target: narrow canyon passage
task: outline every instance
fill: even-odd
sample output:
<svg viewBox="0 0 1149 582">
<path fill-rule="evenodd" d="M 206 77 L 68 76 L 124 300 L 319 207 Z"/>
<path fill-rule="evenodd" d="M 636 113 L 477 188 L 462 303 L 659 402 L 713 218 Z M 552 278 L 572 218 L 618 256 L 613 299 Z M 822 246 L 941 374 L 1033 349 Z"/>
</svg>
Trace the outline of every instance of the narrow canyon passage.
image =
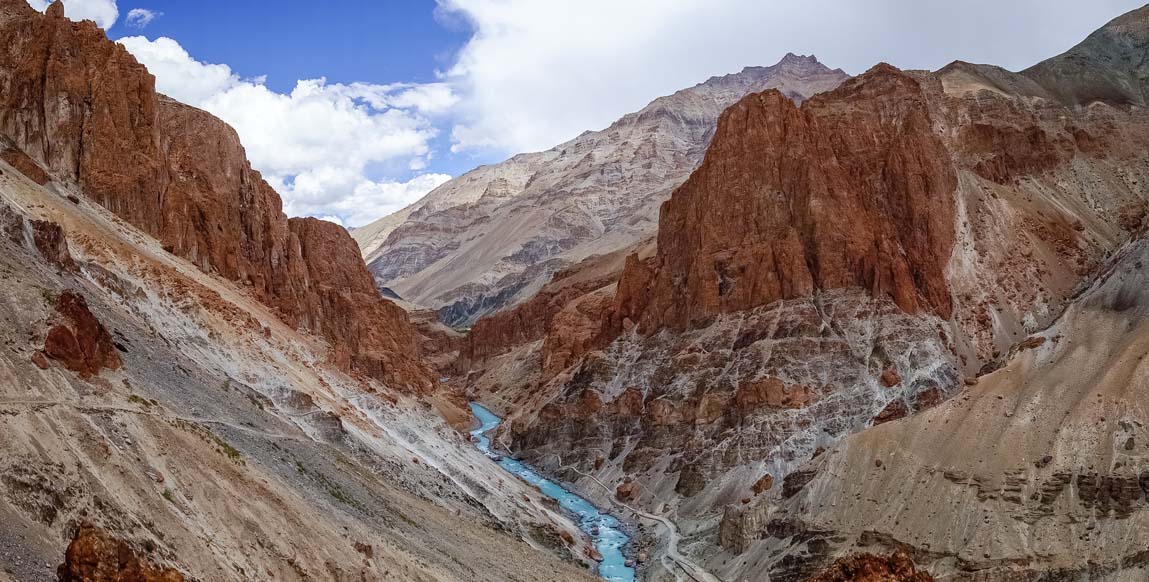
<svg viewBox="0 0 1149 582">
<path fill-rule="evenodd" d="M 631 582 L 635 580 L 635 572 L 624 552 L 631 538 L 622 531 L 621 523 L 614 517 L 605 513 L 588 501 L 578 496 L 556 483 L 541 476 L 527 465 L 512 458 L 500 455 L 493 450 L 491 438 L 486 435 L 497 428 L 501 422 L 500 418 L 479 404 L 472 402 L 470 407 L 480 426 L 470 432 L 477 447 L 506 470 L 527 483 L 536 487 L 545 495 L 557 501 L 562 508 L 578 517 L 579 528 L 592 539 L 595 548 L 601 556 L 597 573 L 608 582 Z"/>
</svg>

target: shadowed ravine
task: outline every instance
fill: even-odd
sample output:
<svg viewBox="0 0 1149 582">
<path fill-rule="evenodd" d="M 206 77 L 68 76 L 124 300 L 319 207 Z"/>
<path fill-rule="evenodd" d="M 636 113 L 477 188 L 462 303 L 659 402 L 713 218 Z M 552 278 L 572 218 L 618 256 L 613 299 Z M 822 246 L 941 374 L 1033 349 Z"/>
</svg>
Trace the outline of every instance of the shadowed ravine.
<svg viewBox="0 0 1149 582">
<path fill-rule="evenodd" d="M 556 500 L 566 510 L 578 516 L 580 529 L 593 539 L 595 548 L 600 552 L 603 558 L 599 565 L 598 573 L 605 580 L 612 582 L 632 582 L 635 578 L 634 569 L 626 565 L 626 559 L 622 550 L 629 541 L 629 536 L 622 532 L 619 521 L 611 515 L 605 514 L 588 501 L 570 492 L 561 486 L 541 476 L 524 463 L 495 453 L 491 447 L 491 441 L 487 433 L 497 428 L 501 422 L 500 418 L 477 403 L 470 403 L 471 409 L 480 426 L 469 433 L 475 438 L 477 447 L 506 470 L 528 483 L 537 487 L 543 494 Z"/>
</svg>

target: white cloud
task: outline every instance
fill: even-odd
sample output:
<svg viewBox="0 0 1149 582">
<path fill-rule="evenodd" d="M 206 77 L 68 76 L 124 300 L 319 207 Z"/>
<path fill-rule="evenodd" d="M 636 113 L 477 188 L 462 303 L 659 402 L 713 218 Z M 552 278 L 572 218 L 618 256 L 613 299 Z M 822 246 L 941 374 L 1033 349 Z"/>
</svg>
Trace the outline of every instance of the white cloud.
<svg viewBox="0 0 1149 582">
<path fill-rule="evenodd" d="M 585 130 L 601 128 L 656 97 L 750 65 L 771 65 L 788 52 L 817 55 L 824 63 L 856 74 L 883 60 L 904 68 L 937 68 L 955 59 L 993 63 L 1017 69 L 1062 52 L 1116 15 L 1144 4 L 1144 0 L 967 0 L 960 2 L 909 0 L 809 0 L 801 2 L 778 0 L 547 0 L 438 0 L 440 14 L 468 22 L 475 32 L 444 77 L 463 98 L 457 109 L 461 120 L 452 131 L 453 149 L 488 148 L 507 154 L 551 147 Z"/>
<path fill-rule="evenodd" d="M 102 28 L 106 30 L 112 27 L 118 18 L 119 13 L 116 0 L 63 0 L 65 16 L 72 20 L 78 21 L 83 20 L 93 20 Z M 28 0 L 29 5 L 42 12 L 52 3 L 48 0 Z"/>
<path fill-rule="evenodd" d="M 430 173 L 417 176 L 405 182 L 383 180 L 374 181 L 350 174 L 343 174 L 331 168 L 318 168 L 298 174 L 290 186 L 274 179 L 269 181 L 277 191 L 290 193 L 286 197 L 285 212 L 290 215 L 321 216 L 330 221 L 332 216 L 339 218 L 333 221 L 348 226 L 361 226 L 401 209 L 452 177 L 445 174 Z M 330 200 L 328 192 L 332 188 L 352 193 L 337 200 Z"/>
<path fill-rule="evenodd" d="M 135 28 L 141 29 L 145 27 L 157 18 L 164 14 L 158 11 L 142 8 L 134 8 L 128 11 L 126 18 L 126 22 L 128 26 Z"/>
<path fill-rule="evenodd" d="M 205 109 L 232 125 L 238 132 L 254 167 L 260 170 L 285 200 L 285 211 L 291 215 L 337 216 L 343 224 L 356 227 L 403 207 L 450 177 L 440 174 L 424 174 L 404 182 L 376 176 L 379 168 L 389 167 L 406 171 L 423 169 L 432 154 L 429 143 L 437 133 L 428 116 L 445 112 L 458 100 L 446 84 L 331 84 L 322 79 L 299 80 L 290 94 L 277 93 L 266 86 L 262 79 L 243 79 L 226 65 L 197 62 L 174 40 L 162 37 L 152 41 L 142 37 L 128 37 L 119 41 L 156 76 L 158 90 L 178 100 Z"/>
</svg>

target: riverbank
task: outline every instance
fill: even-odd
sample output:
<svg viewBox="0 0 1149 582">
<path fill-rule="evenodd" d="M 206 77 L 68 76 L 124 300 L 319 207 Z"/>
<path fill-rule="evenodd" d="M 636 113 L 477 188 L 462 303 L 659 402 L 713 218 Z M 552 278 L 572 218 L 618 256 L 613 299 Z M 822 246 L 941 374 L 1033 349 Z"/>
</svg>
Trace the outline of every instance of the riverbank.
<svg viewBox="0 0 1149 582">
<path fill-rule="evenodd" d="M 579 496 L 557 482 L 543 476 L 527 464 L 493 450 L 489 433 L 497 428 L 502 419 L 478 403 L 471 403 L 470 408 L 480 426 L 469 432 L 479 449 L 503 468 L 525 482 L 536 487 L 545 495 L 556 500 L 563 509 L 576 516 L 580 530 L 592 539 L 592 545 L 597 552 L 598 574 L 603 580 L 610 582 L 632 582 L 636 579 L 633 564 L 634 556 L 628 556 L 633 536 L 620 518 Z"/>
</svg>

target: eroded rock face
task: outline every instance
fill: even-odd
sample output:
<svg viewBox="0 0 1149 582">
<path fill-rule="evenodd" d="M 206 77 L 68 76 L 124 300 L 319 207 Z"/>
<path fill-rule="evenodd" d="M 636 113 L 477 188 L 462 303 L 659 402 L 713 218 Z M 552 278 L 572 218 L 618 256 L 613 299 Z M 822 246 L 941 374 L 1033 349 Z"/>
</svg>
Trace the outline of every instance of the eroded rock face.
<svg viewBox="0 0 1149 582">
<path fill-rule="evenodd" d="M 0 159 L 7 163 L 31 180 L 40 185 L 46 185 L 52 178 L 35 162 L 20 150 L 14 147 L 10 147 L 0 146 L 4 148 L 0 152 Z"/>
<path fill-rule="evenodd" d="M 48 357 L 58 361 L 68 369 L 77 373 L 82 377 L 89 377 L 97 374 L 104 369 L 116 370 L 120 368 L 121 361 L 114 342 L 106 329 L 90 311 L 83 296 L 71 290 L 65 290 L 56 300 L 56 310 L 66 320 L 54 326 L 48 331 L 43 350 Z"/>
<path fill-rule="evenodd" d="M 935 578 L 925 571 L 918 571 L 912 559 L 905 552 L 900 552 L 884 556 L 866 553 L 852 555 L 837 559 L 829 568 L 810 578 L 808 582 L 933 582 Z"/>
<path fill-rule="evenodd" d="M 126 543 L 112 537 L 99 528 L 86 524 L 79 527 L 67 549 L 64 560 L 57 570 L 58 582 L 184 582 L 184 576 L 175 569 L 158 566 L 141 557 Z"/>
<path fill-rule="evenodd" d="M 59 225 L 50 221 L 29 219 L 5 203 L 0 202 L 0 236 L 5 236 L 15 243 L 37 253 L 50 263 L 63 270 L 73 270 L 77 267 L 69 249 L 66 235 Z"/>
<path fill-rule="evenodd" d="M 91 22 L 73 22 L 63 17 L 62 5 L 55 5 L 43 16 L 20 0 L 0 1 L 0 33 L 9 41 L 0 55 L 0 129 L 16 146 L 62 181 L 162 242 L 165 249 L 192 262 L 202 270 L 246 285 L 260 301 L 278 310 L 284 321 L 327 337 L 336 358 L 351 368 L 401 387 L 424 390 L 434 382 L 433 375 L 417 359 L 417 343 L 404 341 L 411 329 L 402 311 L 380 300 L 350 238 L 329 228 L 292 229 L 283 213 L 281 199 L 248 163 L 236 133 L 218 118 L 155 93 L 153 77 L 123 47 L 112 42 Z"/>
<path fill-rule="evenodd" d="M 951 542 L 981 569 L 993 561 L 979 556 L 1011 519 L 1036 519 L 1062 510 L 1068 490 L 1083 492 L 1081 505 L 1122 519 L 1141 507 L 1137 462 L 1116 472 L 1082 468 L 1035 484 L 1020 467 L 971 480 L 967 470 L 922 496 L 921 519 L 908 527 L 898 504 L 885 505 L 884 488 L 907 487 L 922 475 L 907 473 L 894 455 L 852 454 L 853 478 L 842 479 L 833 443 L 850 434 L 923 426 L 923 410 L 954 405 L 950 397 L 1011 358 L 1040 357 L 1057 341 L 1037 339 L 1122 244 L 1143 232 L 1149 188 L 1149 119 L 1141 109 L 1102 99 L 1079 104 L 1058 99 L 1058 83 L 1079 84 L 1080 77 L 1047 80 L 990 66 L 954 63 L 934 73 L 900 72 L 885 65 L 796 107 L 775 93 L 751 95 L 725 113 L 704 163 L 662 208 L 657 255 L 628 257 L 597 345 L 559 371 L 544 372 L 546 335 L 482 365 L 472 385 L 504 406 L 515 450 L 531 461 L 577 482 L 567 464 L 618 484 L 628 477 L 640 484 L 639 506 L 654 498 L 673 507 L 679 522 L 697 526 L 728 551 L 748 558 L 738 576 L 769 571 L 772 580 L 804 580 L 841 554 L 840 535 L 875 527 L 873 516 L 882 515 L 899 535 L 878 541 L 882 552 L 897 548 L 897 540 L 936 534 L 929 551 Z M 986 526 L 973 519 L 968 543 L 931 529 L 934 500 L 965 496 L 948 483 L 960 483 L 968 494 L 1025 506 Z M 817 515 L 829 490 L 840 492 L 838 509 L 825 510 L 850 526 L 772 517 L 780 506 Z M 1133 30 L 1117 68 L 1145 63 L 1135 23 L 1125 16 L 1109 31 Z M 1007 409 L 986 417 L 982 432 L 1025 423 L 1029 410 Z M 1132 289 L 1113 299 L 1119 312 L 1136 306 Z M 957 441 L 965 417 L 953 416 L 944 431 Z M 1035 559 L 1021 542 L 1010 559 Z M 1124 436 L 1113 450 L 1140 450 Z M 728 553 L 710 564 L 729 573 Z M 758 491 L 764 475 L 782 486 Z M 843 506 L 870 511 L 862 519 Z M 1084 572 L 1084 556 L 1069 571 Z M 1031 461 L 1055 456 L 1041 449 Z M 1045 530 L 1026 539 L 1051 539 Z"/>
<path fill-rule="evenodd" d="M 360 260 L 342 264 L 331 258 L 353 256 L 358 249 L 346 230 L 336 224 L 312 218 L 294 218 L 289 221 L 290 231 L 298 241 L 303 264 L 307 266 L 307 277 L 299 284 L 306 294 L 307 303 L 300 316 L 319 317 L 315 320 L 301 320 L 305 327 L 318 330 L 332 341 L 334 358 L 342 365 L 417 393 L 427 393 L 434 384 L 427 368 L 420 358 L 420 343 L 405 311 L 390 301 L 381 298 L 365 265 Z"/>
<path fill-rule="evenodd" d="M 833 88 L 848 77 L 843 71 L 830 69 L 811 57 L 789 55 L 771 67 L 748 67 L 739 73 L 718 77 L 653 101 L 641 110 L 623 117 L 605 130 L 589 132 L 544 152 L 523 154 L 499 164 L 479 168 L 441 186 L 401 214 L 356 231 L 371 269 L 381 284 L 395 289 L 401 296 L 421 306 L 439 309 L 446 323 L 466 327 L 480 317 L 512 307 L 532 297 L 553 274 L 592 255 L 611 252 L 651 237 L 657 225 L 658 207 L 700 162 L 721 111 L 748 93 L 776 87 L 791 99 L 800 100 Z"/>
<path fill-rule="evenodd" d="M 957 180 L 948 151 L 934 132 L 934 123 L 919 81 L 884 64 L 834 91 L 814 97 L 799 107 L 776 90 L 748 96 L 723 113 L 714 139 L 701 166 L 662 208 L 655 275 L 646 285 L 631 283 L 628 278 L 648 279 L 645 267 L 623 273 L 618 316 L 640 322 L 646 334 L 665 326 L 683 329 L 717 314 L 745 310 L 776 301 L 807 296 L 820 289 L 863 287 L 878 297 L 890 296 L 907 313 L 930 310 L 947 319 L 953 309 L 944 274 L 954 239 L 954 192 Z"/>
<path fill-rule="evenodd" d="M 629 332 L 603 350 L 584 355 L 576 365 L 531 390 L 550 395 L 534 418 L 529 418 L 529 401 L 520 404 L 518 392 L 498 394 L 512 403 L 508 413 L 521 421 L 511 423 L 515 450 L 544 468 L 556 470 L 572 465 L 583 471 L 601 470 L 603 454 L 611 465 L 642 482 L 644 489 L 693 497 L 713 486 L 719 498 L 734 501 L 779 482 L 836 438 L 864 428 L 892 401 L 920 402 L 918 395 L 935 390 L 942 395 L 952 394 L 961 383 L 952 348 L 939 338 L 940 319 L 906 314 L 888 299 L 875 300 L 857 289 L 827 293 L 817 299 L 783 301 L 737 314 L 719 316 L 706 327 L 680 333 L 667 329 L 648 337 Z M 881 384 L 883 370 L 897 369 L 905 381 L 892 388 Z M 733 491 L 731 483 L 745 483 Z"/>
</svg>

